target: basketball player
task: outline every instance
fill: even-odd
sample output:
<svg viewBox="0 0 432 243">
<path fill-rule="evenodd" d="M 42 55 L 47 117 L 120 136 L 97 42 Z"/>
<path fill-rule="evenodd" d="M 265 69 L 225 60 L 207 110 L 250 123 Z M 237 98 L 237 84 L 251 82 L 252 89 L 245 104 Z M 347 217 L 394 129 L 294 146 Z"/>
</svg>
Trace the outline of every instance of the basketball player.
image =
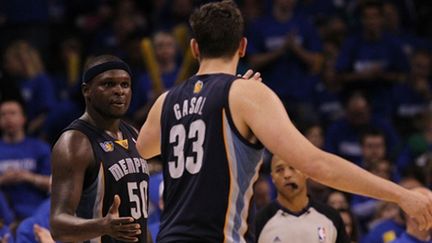
<svg viewBox="0 0 432 243">
<path fill-rule="evenodd" d="M 263 146 L 313 179 L 327 185 L 338 189 L 398 203 L 404 210 L 417 219 L 423 228 L 432 227 L 432 199 L 417 192 L 406 190 L 393 183 L 377 177 L 336 156 L 325 152 L 315 147 L 293 126 L 281 102 L 275 94 L 262 83 L 234 77 L 239 59 L 244 56 L 247 42 L 243 35 L 243 20 L 238 9 L 232 1 L 223 1 L 204 5 L 192 14 L 190 21 L 194 36 L 190 43 L 193 54 L 200 62 L 198 72 L 180 85 L 161 95 L 150 110 L 148 117 L 139 134 L 137 145 L 138 150 L 145 159 L 161 154 L 163 162 L 165 207 L 161 217 L 160 231 L 157 238 L 157 242 L 253 242 L 253 228 L 251 223 L 253 219 L 251 203 L 253 194 L 252 186 L 258 176 L 258 170 L 262 162 Z"/>
<path fill-rule="evenodd" d="M 131 97 L 131 72 L 126 63 L 114 56 L 103 55 L 90 60 L 84 70 L 82 89 L 86 104 L 85 113 L 66 128 L 53 148 L 52 163 L 52 189 L 51 228 L 54 239 L 63 242 L 73 242 L 77 241 L 110 243 L 115 242 L 147 242 L 148 188 L 148 169 L 147 162 L 140 157 L 135 146 L 137 131 L 119 119 L 127 112 Z"/>
<path fill-rule="evenodd" d="M 345 231 L 345 227 L 339 212 L 329 206 L 317 202 L 308 196 L 307 187 L 307 178 L 304 174 L 292 167 L 286 162 L 282 160 L 277 156 L 273 156 L 271 162 L 271 174 L 272 180 L 277 190 L 277 196 L 276 200 L 268 205 L 257 214 L 256 221 L 256 237 L 258 243 L 277 242 L 303 243 L 308 242 L 333 243 L 346 243 L 350 241 Z"/>
</svg>

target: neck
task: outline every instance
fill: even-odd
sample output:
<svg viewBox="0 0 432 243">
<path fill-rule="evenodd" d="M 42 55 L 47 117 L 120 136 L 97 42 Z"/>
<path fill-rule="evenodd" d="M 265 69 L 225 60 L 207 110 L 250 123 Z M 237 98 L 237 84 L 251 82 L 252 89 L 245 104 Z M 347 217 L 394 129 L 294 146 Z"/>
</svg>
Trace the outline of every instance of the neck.
<svg viewBox="0 0 432 243">
<path fill-rule="evenodd" d="M 159 66 L 161 73 L 167 73 L 172 72 L 175 68 L 176 66 L 174 62 L 159 62 Z"/>
<path fill-rule="evenodd" d="M 24 130 L 21 130 L 15 133 L 4 133 L 2 137 L 2 140 L 6 143 L 17 143 L 23 141 L 25 138 L 25 134 Z"/>
<path fill-rule="evenodd" d="M 86 110 L 86 111 L 82 117 L 80 118 L 88 122 L 98 128 L 103 130 L 108 133 L 108 134 L 114 138 L 118 139 L 122 139 L 122 136 L 120 130 L 120 119 L 116 118 L 110 118 L 104 117 L 98 113 L 96 112 L 92 112 L 87 109 Z"/>
<path fill-rule="evenodd" d="M 231 58 L 205 58 L 201 60 L 200 61 L 200 66 L 197 75 L 216 73 L 225 73 L 234 75 L 236 74 L 239 57 L 236 55 L 235 57 Z"/>
<path fill-rule="evenodd" d="M 295 213 L 298 212 L 302 211 L 308 204 L 309 203 L 309 199 L 305 192 L 300 192 L 302 193 L 292 198 L 288 198 L 284 196 L 279 193 L 276 200 L 278 201 L 278 203 L 282 205 L 282 206 Z"/>
</svg>

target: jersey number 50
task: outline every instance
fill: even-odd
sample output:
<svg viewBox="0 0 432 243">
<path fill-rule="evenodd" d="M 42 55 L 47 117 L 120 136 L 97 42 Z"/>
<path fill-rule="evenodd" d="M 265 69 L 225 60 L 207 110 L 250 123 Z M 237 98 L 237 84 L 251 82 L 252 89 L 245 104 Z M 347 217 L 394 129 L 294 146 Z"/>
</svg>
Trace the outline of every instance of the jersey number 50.
<svg viewBox="0 0 432 243">
<path fill-rule="evenodd" d="M 179 178 L 183 175 L 185 168 L 189 173 L 194 174 L 198 173 L 201 169 L 203 158 L 203 145 L 205 137 L 206 126 L 203 120 L 199 119 L 191 123 L 190 126 L 187 138 L 189 140 L 193 139 L 195 140 L 192 144 L 192 151 L 196 153 L 196 157 L 192 156 L 187 156 L 185 161 L 185 156 L 184 147 L 186 140 L 186 130 L 184 125 L 182 124 L 175 125 L 171 128 L 169 141 L 171 145 L 172 144 L 176 143 L 173 149 L 173 153 L 176 158 L 176 161 L 169 161 L 168 165 L 169 169 L 170 176 L 175 179 Z"/>
</svg>

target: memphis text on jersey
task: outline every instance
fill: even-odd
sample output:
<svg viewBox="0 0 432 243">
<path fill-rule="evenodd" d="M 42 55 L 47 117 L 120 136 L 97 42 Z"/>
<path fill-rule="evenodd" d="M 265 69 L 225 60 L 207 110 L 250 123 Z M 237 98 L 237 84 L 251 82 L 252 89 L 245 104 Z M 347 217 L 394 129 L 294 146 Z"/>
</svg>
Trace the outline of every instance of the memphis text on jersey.
<svg viewBox="0 0 432 243">
<path fill-rule="evenodd" d="M 118 181 L 125 176 L 129 174 L 138 173 L 142 173 L 149 174 L 149 171 L 147 163 L 144 159 L 140 158 L 127 158 L 119 161 L 115 163 L 109 167 L 109 170 L 115 179 L 117 181 Z"/>
</svg>

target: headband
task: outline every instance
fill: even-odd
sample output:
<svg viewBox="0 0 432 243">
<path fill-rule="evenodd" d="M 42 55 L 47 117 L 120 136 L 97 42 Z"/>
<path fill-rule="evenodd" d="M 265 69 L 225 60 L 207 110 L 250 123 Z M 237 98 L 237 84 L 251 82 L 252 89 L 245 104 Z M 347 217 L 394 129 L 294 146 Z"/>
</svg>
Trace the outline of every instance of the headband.
<svg viewBox="0 0 432 243">
<path fill-rule="evenodd" d="M 131 77 L 131 71 L 129 67 L 125 62 L 121 61 L 111 61 L 103 63 L 94 66 L 85 71 L 82 77 L 82 83 L 85 84 L 91 81 L 93 78 L 102 73 L 109 70 L 120 69 L 126 71 Z"/>
</svg>

